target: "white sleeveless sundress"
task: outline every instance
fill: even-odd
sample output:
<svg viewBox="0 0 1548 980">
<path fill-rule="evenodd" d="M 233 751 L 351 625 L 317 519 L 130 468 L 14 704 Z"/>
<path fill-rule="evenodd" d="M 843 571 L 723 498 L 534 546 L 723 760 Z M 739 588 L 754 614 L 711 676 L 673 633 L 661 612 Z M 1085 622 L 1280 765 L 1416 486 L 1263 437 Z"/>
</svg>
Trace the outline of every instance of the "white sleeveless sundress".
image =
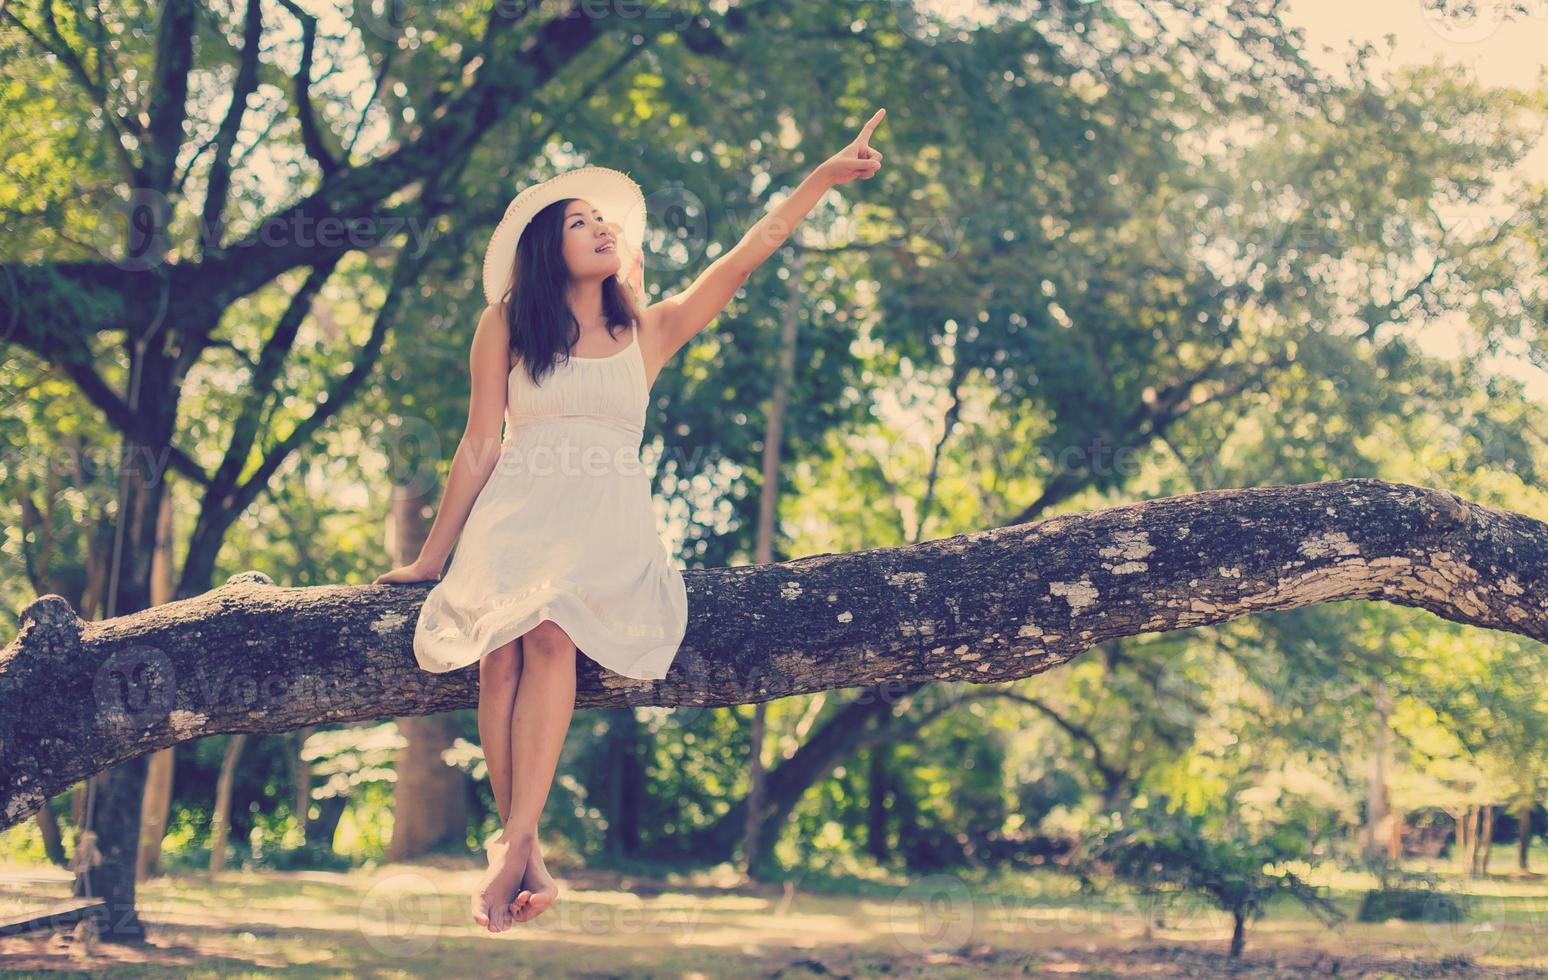
<svg viewBox="0 0 1548 980">
<path fill-rule="evenodd" d="M 416 660 L 428 672 L 446 672 L 470 664 L 548 619 L 561 626 L 584 655 L 617 674 L 643 679 L 663 679 L 681 643 L 688 623 L 685 579 L 657 533 L 649 480 L 639 454 L 649 394 L 636 322 L 629 347 L 607 357 L 571 357 L 535 386 L 522 363 L 508 373 L 505 427 L 498 462 L 471 509 L 446 572 L 429 593 L 419 613 L 413 644 Z"/>
</svg>

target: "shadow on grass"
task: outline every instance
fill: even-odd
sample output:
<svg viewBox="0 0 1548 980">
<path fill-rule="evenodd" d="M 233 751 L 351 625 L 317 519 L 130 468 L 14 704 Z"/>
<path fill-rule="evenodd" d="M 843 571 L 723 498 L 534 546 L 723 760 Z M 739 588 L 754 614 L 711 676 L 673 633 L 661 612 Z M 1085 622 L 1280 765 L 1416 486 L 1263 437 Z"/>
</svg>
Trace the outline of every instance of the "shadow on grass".
<svg viewBox="0 0 1548 980">
<path fill-rule="evenodd" d="M 139 908 L 152 936 L 149 947 L 80 946 L 65 933 L 0 939 L 0 962 L 7 971 L 107 972 L 114 976 L 257 976 L 279 971 L 302 976 L 468 975 L 826 977 L 1143 976 L 1150 977 L 1545 977 L 1542 949 L 1548 948 L 1548 884 L 1538 880 L 1473 883 L 1484 894 L 1478 921 L 1438 927 L 1412 923 L 1352 924 L 1333 932 L 1278 905 L 1249 933 L 1248 950 L 1238 961 L 1224 955 L 1230 927 L 1224 916 L 1199 904 L 1153 909 L 1124 894 L 1080 895 L 1073 881 L 1050 871 L 1005 876 L 791 873 L 772 881 L 744 883 L 730 867 L 678 871 L 643 860 L 596 868 L 550 863 L 562 889 L 558 905 L 534 921 L 495 936 L 470 921 L 466 900 L 482 869 L 473 858 L 439 858 L 349 871 L 230 871 L 213 880 L 198 874 L 164 876 L 141 884 Z M 1336 888 L 1341 905 L 1358 903 L 1360 883 L 1345 879 Z"/>
</svg>

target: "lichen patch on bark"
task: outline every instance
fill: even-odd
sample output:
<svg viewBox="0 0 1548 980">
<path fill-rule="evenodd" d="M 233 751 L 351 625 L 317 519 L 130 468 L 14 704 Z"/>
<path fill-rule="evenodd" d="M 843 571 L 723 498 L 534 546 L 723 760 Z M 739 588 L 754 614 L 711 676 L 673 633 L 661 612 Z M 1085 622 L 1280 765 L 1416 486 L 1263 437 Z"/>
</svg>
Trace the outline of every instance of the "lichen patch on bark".
<svg viewBox="0 0 1548 980">
<path fill-rule="evenodd" d="M 1069 602 L 1072 614 L 1077 613 L 1096 602 L 1099 596 L 1099 592 L 1090 582 L 1089 578 L 1084 578 L 1076 582 L 1050 582 L 1050 592 L 1054 595 L 1063 597 Z"/>
</svg>

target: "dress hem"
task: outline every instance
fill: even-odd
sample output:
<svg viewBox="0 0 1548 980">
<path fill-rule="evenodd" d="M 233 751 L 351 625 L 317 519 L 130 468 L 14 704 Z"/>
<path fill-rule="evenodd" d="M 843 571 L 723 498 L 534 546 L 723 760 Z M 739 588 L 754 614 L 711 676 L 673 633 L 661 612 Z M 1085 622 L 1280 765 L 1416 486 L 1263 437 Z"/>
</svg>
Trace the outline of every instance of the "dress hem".
<svg viewBox="0 0 1548 980">
<path fill-rule="evenodd" d="M 628 646 L 628 639 L 607 626 L 576 597 L 560 589 L 550 588 L 534 595 L 523 610 L 508 608 L 498 613 L 498 626 L 491 630 L 482 650 L 473 658 L 459 657 L 457 661 L 427 660 L 421 646 L 435 646 L 433 635 L 427 645 L 416 632 L 414 651 L 420 668 L 431 673 L 447 673 L 480 662 L 483 657 L 529 631 L 545 620 L 552 620 L 568 634 L 579 652 L 603 668 L 621 676 L 642 680 L 660 680 L 665 678 L 681 644 L 681 635 L 674 641 L 663 642 L 641 652 L 627 668 L 611 665 L 586 649 L 599 650 Z"/>
</svg>

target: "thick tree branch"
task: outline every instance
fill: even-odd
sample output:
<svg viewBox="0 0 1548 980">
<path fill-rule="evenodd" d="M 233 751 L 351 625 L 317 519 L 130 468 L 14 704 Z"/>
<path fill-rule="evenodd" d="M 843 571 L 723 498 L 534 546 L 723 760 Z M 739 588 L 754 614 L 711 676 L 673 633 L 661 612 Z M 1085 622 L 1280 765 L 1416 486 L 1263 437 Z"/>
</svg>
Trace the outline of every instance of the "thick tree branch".
<svg viewBox="0 0 1548 980">
<path fill-rule="evenodd" d="M 1366 478 L 1299 485 L 1205 491 L 892 548 L 753 566 L 686 571 L 691 619 L 683 646 L 666 679 L 640 682 L 604 671 L 584 655 L 579 661 L 578 705 L 722 706 L 839 688 L 948 680 L 1003 681 L 1047 671 L 1110 638 L 1225 622 L 1251 614 L 1353 599 L 1381 600 L 1428 610 L 1446 619 L 1548 640 L 1548 523 L 1470 502 L 1446 491 Z M 0 656 L 0 830 L 28 817 L 46 798 L 93 772 L 156 749 L 219 732 L 285 732 L 309 724 L 344 723 L 472 706 L 477 700 L 477 666 L 442 674 L 425 673 L 414 661 L 410 641 L 428 585 L 278 588 L 260 573 L 244 573 L 209 593 L 101 622 L 83 623 L 59 596 L 43 596 L 24 609 L 19 637 Z"/>
<path fill-rule="evenodd" d="M 316 18 L 302 10 L 290 0 L 280 0 L 281 4 L 301 22 L 303 36 L 302 49 L 299 68 L 294 78 L 294 102 L 304 146 L 308 154 L 318 165 L 325 179 L 340 169 L 341 164 L 328 149 L 316 119 L 316 114 L 310 95 L 311 75 L 316 33 Z"/>
<path fill-rule="evenodd" d="M 513 18 L 491 18 L 490 24 L 503 30 L 490 44 L 499 53 L 480 68 L 469 87 L 445 105 L 446 110 L 427 121 L 415 140 L 370 163 L 341 170 L 326 177 L 311 195 L 263 221 L 254 231 L 203 265 L 203 273 L 224 284 L 223 299 L 227 304 L 258 288 L 289 268 L 316 264 L 327 255 L 352 250 L 352 245 L 335 241 L 322 242 L 308 232 L 320 223 L 337 222 L 360 215 L 402 188 L 458 164 L 479 138 L 514 105 L 520 105 L 600 38 L 613 22 L 604 16 L 559 16 L 543 25 L 533 36 L 520 40 L 505 35 Z"/>
<path fill-rule="evenodd" d="M 306 444 L 323 426 L 348 404 L 375 368 L 382 347 L 403 306 L 405 292 L 418 278 L 429 257 L 426 253 L 414 255 L 404 251 L 396 262 L 386 298 L 376 314 L 370 332 L 347 373 L 330 384 L 313 411 L 297 422 L 285 436 L 265 451 L 263 460 L 250 477 L 237 489 L 238 511 L 246 508 L 269 483 L 271 478 L 291 455 Z M 430 210 L 431 217 L 439 212 Z"/>
<path fill-rule="evenodd" d="M 96 370 L 96 359 L 78 336 L 52 334 L 52 343 L 39 353 L 48 358 L 63 374 L 71 379 L 82 394 L 103 413 L 110 425 L 138 445 L 152 445 L 159 442 L 149 430 L 146 417 L 134 409 Z M 164 446 L 165 464 L 196 485 L 205 485 L 209 478 L 197 462 L 174 446 Z"/>
<path fill-rule="evenodd" d="M 935 500 L 935 491 L 940 469 L 940 464 L 947 442 L 951 439 L 960 417 L 962 405 L 962 385 L 967 369 L 967 344 L 959 334 L 956 341 L 950 378 L 947 387 L 951 401 L 944 415 L 940 435 L 933 445 L 924 491 L 919 502 L 917 519 L 911 540 L 916 543 L 922 538 L 928 523 Z"/>
<path fill-rule="evenodd" d="M 239 68 L 233 86 L 231 103 L 213 142 L 214 153 L 207 182 L 207 190 L 202 211 L 202 227 L 205 247 L 218 249 L 223 239 L 223 218 L 230 185 L 232 151 L 244 117 L 248 98 L 256 88 L 263 27 L 260 0 L 248 0 L 243 43 Z"/>
<path fill-rule="evenodd" d="M 313 301 L 336 267 L 335 261 L 310 270 L 306 279 L 290 300 L 261 351 L 249 384 L 248 395 L 235 422 L 225 455 L 212 483 L 216 490 L 228 491 L 235 486 L 262 428 L 263 410 L 266 401 L 277 396 L 275 386 L 285 366 L 301 327 L 312 310 Z"/>
<path fill-rule="evenodd" d="M 193 58 L 193 36 L 199 9 L 193 0 L 166 0 L 157 11 L 157 50 L 151 87 L 151 99 L 144 125 L 146 143 L 140 169 L 141 185 L 165 194 L 171 191 L 179 148 L 182 144 L 184 123 L 187 117 L 187 97 Z"/>
</svg>

